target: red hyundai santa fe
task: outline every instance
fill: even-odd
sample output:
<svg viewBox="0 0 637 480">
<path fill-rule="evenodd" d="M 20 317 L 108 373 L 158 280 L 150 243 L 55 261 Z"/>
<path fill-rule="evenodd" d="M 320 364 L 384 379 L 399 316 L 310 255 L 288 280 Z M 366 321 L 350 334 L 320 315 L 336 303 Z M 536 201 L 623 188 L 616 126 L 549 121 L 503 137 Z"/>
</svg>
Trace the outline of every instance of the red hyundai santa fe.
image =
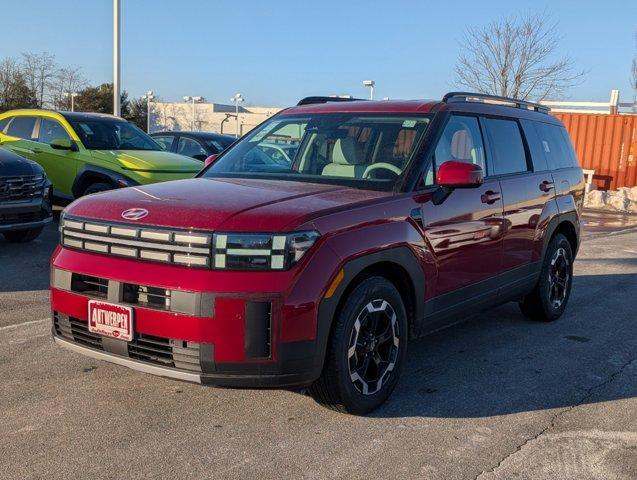
<svg viewBox="0 0 637 480">
<path fill-rule="evenodd" d="M 52 257 L 51 286 L 53 333 L 56 343 L 76 352 L 161 376 L 219 386 L 308 388 L 318 401 L 338 410 L 358 414 L 368 412 L 388 399 L 404 367 L 408 341 L 495 305 L 516 300 L 525 316 L 544 321 L 555 320 L 565 311 L 572 285 L 572 270 L 580 239 L 584 178 L 564 126 L 540 105 L 512 99 L 459 92 L 447 94 L 441 101 L 355 101 L 326 97 L 310 97 L 272 117 L 245 136 L 194 178 L 89 195 L 68 206 L 60 221 L 61 243 Z"/>
</svg>

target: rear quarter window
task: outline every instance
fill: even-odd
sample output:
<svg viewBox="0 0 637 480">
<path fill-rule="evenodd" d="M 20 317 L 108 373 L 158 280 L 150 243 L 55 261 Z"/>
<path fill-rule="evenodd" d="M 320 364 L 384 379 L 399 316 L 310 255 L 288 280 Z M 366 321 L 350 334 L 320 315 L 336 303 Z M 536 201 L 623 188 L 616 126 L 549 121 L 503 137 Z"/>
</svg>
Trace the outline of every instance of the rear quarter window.
<svg viewBox="0 0 637 480">
<path fill-rule="evenodd" d="M 5 133 L 5 130 L 8 124 L 13 117 L 7 117 L 7 118 L 0 120 L 0 133 Z"/>
<path fill-rule="evenodd" d="M 578 166 L 578 162 L 567 132 L 564 127 L 558 125 L 534 122 L 541 145 L 550 169 L 558 169 Z"/>
<path fill-rule="evenodd" d="M 35 127 L 36 117 L 19 116 L 14 118 L 10 124 L 7 129 L 7 134 L 11 136 L 29 140 L 33 139 L 34 125 Z"/>
</svg>

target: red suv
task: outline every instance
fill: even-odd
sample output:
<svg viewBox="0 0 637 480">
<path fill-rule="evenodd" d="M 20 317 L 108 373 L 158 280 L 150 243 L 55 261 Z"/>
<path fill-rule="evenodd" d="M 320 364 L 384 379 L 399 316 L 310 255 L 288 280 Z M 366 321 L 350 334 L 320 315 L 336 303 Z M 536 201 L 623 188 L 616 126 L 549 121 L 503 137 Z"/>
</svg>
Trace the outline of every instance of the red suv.
<svg viewBox="0 0 637 480">
<path fill-rule="evenodd" d="M 317 400 L 343 412 L 365 413 L 380 405 L 394 389 L 404 364 L 408 340 L 449 325 L 479 310 L 516 300 L 527 317 L 547 321 L 558 319 L 567 305 L 572 283 L 572 264 L 579 246 L 584 185 L 583 176 L 564 126 L 542 106 L 517 100 L 466 93 L 449 93 L 440 101 L 350 101 L 327 97 L 311 97 L 267 120 L 222 154 L 195 178 L 95 194 L 79 199 L 66 209 L 60 223 L 61 243 L 52 257 L 51 292 L 54 341 L 72 350 L 149 373 L 207 384 L 241 387 L 308 387 Z M 286 156 L 268 154 L 282 149 Z"/>
</svg>

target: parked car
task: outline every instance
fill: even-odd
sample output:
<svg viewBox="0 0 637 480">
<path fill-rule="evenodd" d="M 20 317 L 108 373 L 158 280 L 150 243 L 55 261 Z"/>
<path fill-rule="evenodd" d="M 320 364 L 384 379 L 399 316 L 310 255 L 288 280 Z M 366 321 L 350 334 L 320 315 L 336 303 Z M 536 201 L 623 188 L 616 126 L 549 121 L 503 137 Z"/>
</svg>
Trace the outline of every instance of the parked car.
<svg viewBox="0 0 637 480">
<path fill-rule="evenodd" d="M 252 387 L 306 387 L 323 404 L 342 411 L 365 414 L 385 401 L 395 387 L 405 363 L 408 340 L 460 321 L 480 310 L 510 301 L 519 302 L 523 315 L 542 321 L 557 320 L 566 308 L 572 285 L 572 268 L 580 241 L 584 177 L 563 125 L 542 106 L 518 100 L 452 92 L 439 101 L 334 101 L 330 97 L 306 99 L 274 116 L 241 139 L 193 179 L 122 190 L 78 200 L 65 211 L 61 224 L 61 243 L 52 257 L 52 300 L 54 341 L 75 351 L 149 373 L 206 384 Z M 276 136 L 288 136 L 299 144 L 290 166 L 257 167 L 246 159 Z"/>
<path fill-rule="evenodd" d="M 201 163 L 183 156 L 163 151 L 158 143 L 134 125 L 118 117 L 104 114 L 69 112 L 58 112 L 43 110 L 15 110 L 0 114 L 0 145 L 26 158 L 33 160 L 42 166 L 53 184 L 54 197 L 69 200 L 88 194 L 111 189 L 193 177 L 201 168 Z"/>
<path fill-rule="evenodd" d="M 0 147 L 0 231 L 8 242 L 30 242 L 39 236 L 44 226 L 52 220 L 51 185 L 42 168 L 34 162 L 23 158 Z"/>
<path fill-rule="evenodd" d="M 232 136 L 207 132 L 166 131 L 164 132 L 155 132 L 151 134 L 154 140 L 161 145 L 164 150 L 194 158 L 198 160 L 203 161 L 211 155 L 219 154 L 233 143 L 237 139 Z"/>
</svg>

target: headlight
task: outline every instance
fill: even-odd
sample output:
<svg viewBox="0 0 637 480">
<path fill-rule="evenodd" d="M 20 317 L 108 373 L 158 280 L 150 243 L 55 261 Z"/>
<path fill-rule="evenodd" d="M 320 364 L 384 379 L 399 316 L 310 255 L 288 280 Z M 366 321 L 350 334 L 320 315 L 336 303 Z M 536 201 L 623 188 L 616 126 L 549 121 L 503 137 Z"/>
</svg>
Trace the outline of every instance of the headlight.
<svg viewBox="0 0 637 480">
<path fill-rule="evenodd" d="M 317 231 L 304 231 L 287 234 L 226 233 L 215 233 L 213 240 L 213 267 L 217 269 L 240 270 L 284 270 L 290 268 L 300 260 L 320 236 Z"/>
</svg>

